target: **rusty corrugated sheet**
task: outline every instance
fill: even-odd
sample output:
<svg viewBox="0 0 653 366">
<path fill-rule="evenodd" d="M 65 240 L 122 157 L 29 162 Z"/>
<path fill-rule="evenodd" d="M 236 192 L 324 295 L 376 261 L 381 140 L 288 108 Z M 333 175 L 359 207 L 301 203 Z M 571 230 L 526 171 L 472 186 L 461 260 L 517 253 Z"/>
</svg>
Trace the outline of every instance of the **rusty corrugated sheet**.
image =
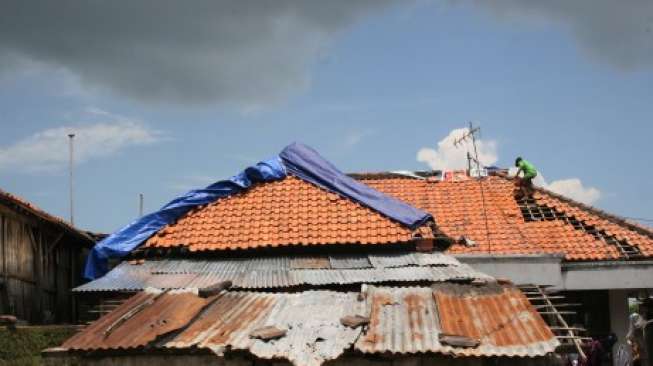
<svg viewBox="0 0 653 366">
<path fill-rule="evenodd" d="M 152 287 L 164 289 L 205 287 L 219 281 L 232 280 L 234 288 L 251 289 L 274 288 L 284 288 L 309 284 L 319 285 L 395 282 L 432 281 L 437 282 L 451 280 L 490 278 L 449 256 L 438 253 L 396 253 L 394 254 L 368 254 L 291 256 L 202 260 L 172 259 L 148 261 L 138 264 L 123 262 L 103 277 L 76 288 L 75 292 L 100 291 L 133 291 Z"/>
<path fill-rule="evenodd" d="M 235 350 L 246 350 L 263 359 L 285 358 L 296 365 L 320 365 L 325 361 L 335 359 L 351 346 L 360 333 L 360 329 L 351 329 L 340 324 L 340 318 L 363 310 L 363 303 L 356 300 L 356 294 L 321 291 L 312 291 L 298 294 L 231 293 L 224 296 L 213 305 L 194 323 L 164 346 L 182 348 L 193 346 L 212 349 L 219 354 L 228 346 Z M 255 329 L 268 325 L 287 330 L 286 335 L 280 339 L 267 342 L 250 338 L 249 334 Z"/>
<path fill-rule="evenodd" d="M 446 284 L 438 287 L 430 288 L 382 288 L 372 287 L 368 289 L 367 304 L 371 322 L 368 329 L 358 340 L 354 346 L 358 350 L 367 353 L 382 353 L 386 352 L 402 354 L 433 352 L 463 356 L 509 356 L 530 357 L 541 356 L 554 351 L 558 342 L 546 324 L 520 291 L 514 287 L 493 285 L 484 287 Z M 480 346 L 472 348 L 451 347 L 440 343 L 438 336 L 442 333 L 465 336 L 480 340 Z"/>
<path fill-rule="evenodd" d="M 90 325 L 81 332 L 67 340 L 61 347 L 76 350 L 118 349 L 126 349 L 142 347 L 151 343 L 158 337 L 186 326 L 193 318 L 201 310 L 207 305 L 208 300 L 201 298 L 190 292 L 171 294 L 163 293 L 156 291 L 145 291 L 135 295 L 115 310 L 104 316 Z"/>
<path fill-rule="evenodd" d="M 262 359 L 286 359 L 297 365 L 316 365 L 335 359 L 347 350 L 353 349 L 366 353 L 386 353 L 405 354 L 433 352 L 459 356 L 489 357 L 494 356 L 533 357 L 553 352 L 558 342 L 547 326 L 520 291 L 512 286 L 489 285 L 481 287 L 466 285 L 445 284 L 428 287 L 393 288 L 368 286 L 364 298 L 359 299 L 358 294 L 329 291 L 311 291 L 296 293 L 225 292 L 203 300 L 191 292 L 170 291 L 162 295 L 151 291 L 137 294 L 116 310 L 100 319 L 64 343 L 63 349 L 84 351 L 146 348 L 209 349 L 219 356 L 230 350 L 245 350 Z M 480 340 L 480 345 L 472 348 L 453 347 L 439 343 L 440 333 L 469 337 Z M 250 337 L 251 331 L 265 326 L 272 326 L 287 330 L 287 335 L 272 341 L 261 341 Z M 341 325 L 340 318 L 346 315 L 367 315 L 371 321 L 368 327 L 352 329 Z M 127 313 L 132 315 L 121 321 Z"/>
<path fill-rule="evenodd" d="M 134 349 L 143 347 L 188 349 L 193 348 L 208 348 L 218 355 L 222 355 L 225 349 L 244 350 L 264 359 L 286 359 L 296 365 L 318 365 L 338 357 L 353 344 L 362 330 L 348 328 L 340 323 L 340 318 L 346 315 L 355 315 L 364 312 L 364 302 L 357 300 L 357 294 L 326 291 L 309 291 L 295 294 L 240 292 L 225 292 L 213 298 L 202 299 L 190 292 L 179 293 L 171 292 L 160 295 L 152 292 L 139 293 L 117 309 L 95 322 L 62 345 L 64 349 L 83 351 Z M 252 330 L 269 325 L 287 330 L 286 335 L 280 339 L 268 342 L 249 337 Z M 123 322 L 118 320 L 137 309 L 142 309 Z M 107 337 L 104 332 L 113 325 L 113 330 Z"/>
</svg>

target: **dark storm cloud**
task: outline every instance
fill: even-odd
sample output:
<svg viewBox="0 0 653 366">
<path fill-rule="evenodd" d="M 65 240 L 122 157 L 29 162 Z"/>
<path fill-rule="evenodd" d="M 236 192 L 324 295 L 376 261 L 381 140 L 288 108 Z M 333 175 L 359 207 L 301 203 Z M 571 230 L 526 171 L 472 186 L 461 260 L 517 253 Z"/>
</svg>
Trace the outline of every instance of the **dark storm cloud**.
<svg viewBox="0 0 653 366">
<path fill-rule="evenodd" d="M 0 13 L 0 69 L 10 70 L 16 67 L 15 56 L 50 66 L 62 67 L 78 77 L 84 85 L 108 89 L 118 94 L 143 100 L 182 102 L 228 102 L 254 105 L 278 100 L 306 86 L 309 80 L 307 69 L 337 32 L 354 23 L 362 17 L 386 6 L 389 1 L 365 0 L 294 1 L 290 0 L 258 1 L 241 0 L 227 1 L 189 1 L 143 0 L 119 1 L 79 0 L 35 1 L 3 1 Z"/>
<path fill-rule="evenodd" d="M 580 47 L 596 60 L 623 70 L 639 70 L 653 67 L 653 0 L 544 0 L 540 1 L 520 0 L 475 0 L 475 4 L 490 11 L 501 18 L 531 21 L 552 21 L 566 27 L 576 39 Z"/>
</svg>

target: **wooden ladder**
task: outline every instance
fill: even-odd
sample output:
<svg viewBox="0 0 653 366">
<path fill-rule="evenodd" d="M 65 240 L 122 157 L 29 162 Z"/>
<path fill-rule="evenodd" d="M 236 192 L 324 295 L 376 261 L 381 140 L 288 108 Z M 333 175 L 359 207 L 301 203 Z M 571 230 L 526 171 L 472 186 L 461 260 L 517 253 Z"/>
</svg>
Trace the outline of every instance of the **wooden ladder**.
<svg viewBox="0 0 653 366">
<path fill-rule="evenodd" d="M 577 314 L 572 309 L 582 304 L 564 302 L 565 297 L 560 295 L 554 295 L 557 291 L 546 285 L 519 285 L 520 290 L 527 297 L 529 301 L 547 323 L 549 327 L 559 341 L 562 347 L 573 347 L 583 359 L 587 358 L 582 348 L 582 342 L 591 341 L 591 338 L 580 335 L 586 333 L 586 329 L 575 327 L 570 327 L 564 316 Z"/>
</svg>

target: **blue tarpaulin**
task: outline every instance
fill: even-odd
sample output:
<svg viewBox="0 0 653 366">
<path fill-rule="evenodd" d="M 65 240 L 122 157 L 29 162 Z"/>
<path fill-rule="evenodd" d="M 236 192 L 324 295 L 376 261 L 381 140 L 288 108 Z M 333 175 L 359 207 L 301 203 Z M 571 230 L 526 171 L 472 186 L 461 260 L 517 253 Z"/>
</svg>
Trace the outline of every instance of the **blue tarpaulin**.
<svg viewBox="0 0 653 366">
<path fill-rule="evenodd" d="M 285 148 L 279 155 L 287 169 L 288 173 L 319 186 L 327 190 L 348 198 L 372 209 L 412 229 L 417 228 L 432 218 L 430 214 L 401 201 L 384 194 L 344 174 L 328 161 L 323 158 L 314 149 L 302 144 L 295 143 Z"/>
<path fill-rule="evenodd" d="M 412 229 L 417 227 L 432 219 L 431 215 L 410 205 L 381 193 L 347 176 L 309 147 L 302 144 L 295 143 L 286 147 L 278 157 L 261 162 L 226 180 L 217 182 L 203 189 L 193 190 L 171 201 L 158 211 L 142 217 L 110 235 L 95 245 L 87 259 L 84 276 L 89 279 L 95 279 L 105 274 L 108 270 L 108 258 L 120 258 L 125 256 L 162 228 L 178 219 L 196 206 L 206 204 L 248 189 L 254 183 L 280 180 L 290 174 L 366 206 Z"/>
<path fill-rule="evenodd" d="M 93 279 L 103 276 L 108 270 L 108 258 L 121 258 L 128 254 L 155 233 L 168 224 L 173 222 L 196 206 L 213 202 L 221 198 L 237 193 L 246 189 L 256 182 L 265 182 L 283 179 L 286 175 L 286 170 L 280 159 L 277 157 L 261 162 L 226 180 L 216 182 L 203 189 L 192 190 L 181 196 L 174 199 L 158 211 L 144 216 L 131 223 L 97 243 L 89 254 L 86 263 L 84 271 L 84 278 Z"/>
</svg>

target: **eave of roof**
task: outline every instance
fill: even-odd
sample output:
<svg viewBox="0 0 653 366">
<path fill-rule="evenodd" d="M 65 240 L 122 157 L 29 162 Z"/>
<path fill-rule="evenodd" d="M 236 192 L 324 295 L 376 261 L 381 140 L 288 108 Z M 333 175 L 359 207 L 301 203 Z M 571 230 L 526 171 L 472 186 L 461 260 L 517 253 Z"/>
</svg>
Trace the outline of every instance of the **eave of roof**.
<svg viewBox="0 0 653 366">
<path fill-rule="evenodd" d="M 18 208 L 27 212 L 41 220 L 48 222 L 63 229 L 65 231 L 80 239 L 90 246 L 96 242 L 88 233 L 73 226 L 64 220 L 58 217 L 48 213 L 30 202 L 15 195 L 0 189 L 0 200 L 10 205 L 14 205 Z"/>
</svg>

